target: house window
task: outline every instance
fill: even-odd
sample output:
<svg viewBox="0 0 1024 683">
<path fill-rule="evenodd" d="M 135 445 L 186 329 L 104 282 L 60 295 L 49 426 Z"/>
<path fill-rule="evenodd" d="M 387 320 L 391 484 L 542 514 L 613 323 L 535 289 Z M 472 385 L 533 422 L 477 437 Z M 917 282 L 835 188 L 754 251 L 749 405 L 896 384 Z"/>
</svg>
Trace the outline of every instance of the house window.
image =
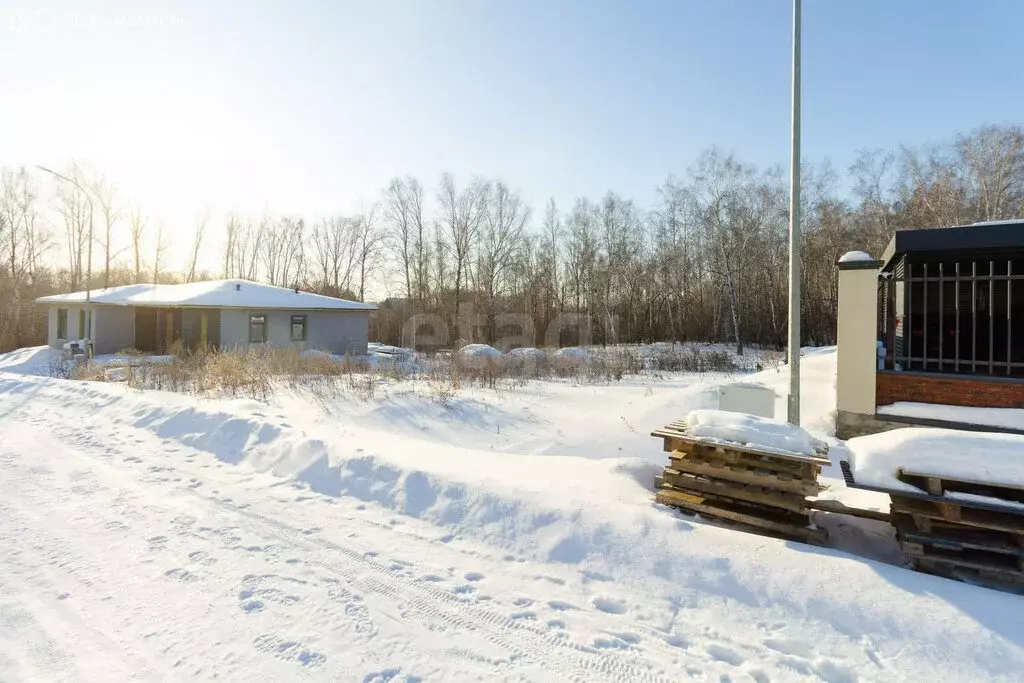
<svg viewBox="0 0 1024 683">
<path fill-rule="evenodd" d="M 291 341 L 298 342 L 306 341 L 307 335 L 307 315 L 291 315 Z"/>
<path fill-rule="evenodd" d="M 68 313 L 67 309 L 57 309 L 57 339 L 67 339 L 67 325 Z"/>
<path fill-rule="evenodd" d="M 87 338 L 86 331 L 86 313 L 83 309 L 78 312 L 78 339 L 83 339 Z"/>
<path fill-rule="evenodd" d="M 249 327 L 249 343 L 262 343 L 266 342 L 266 320 L 265 315 L 259 314 L 250 316 Z"/>
</svg>

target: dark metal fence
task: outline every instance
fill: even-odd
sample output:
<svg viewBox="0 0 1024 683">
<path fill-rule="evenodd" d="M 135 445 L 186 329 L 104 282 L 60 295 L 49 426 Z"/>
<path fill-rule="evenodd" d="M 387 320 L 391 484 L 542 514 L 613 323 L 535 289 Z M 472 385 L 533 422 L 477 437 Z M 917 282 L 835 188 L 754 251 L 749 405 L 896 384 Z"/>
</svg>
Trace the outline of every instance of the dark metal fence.
<svg viewBox="0 0 1024 683">
<path fill-rule="evenodd" d="M 946 373 L 1007 376 L 1024 375 L 1024 330 L 1018 329 L 1016 347 L 1013 334 L 1014 304 L 1024 309 L 1024 270 L 1021 259 L 1010 258 L 966 259 L 922 259 L 904 255 L 879 280 L 879 337 L 885 345 L 885 368 L 893 369 Z"/>
</svg>

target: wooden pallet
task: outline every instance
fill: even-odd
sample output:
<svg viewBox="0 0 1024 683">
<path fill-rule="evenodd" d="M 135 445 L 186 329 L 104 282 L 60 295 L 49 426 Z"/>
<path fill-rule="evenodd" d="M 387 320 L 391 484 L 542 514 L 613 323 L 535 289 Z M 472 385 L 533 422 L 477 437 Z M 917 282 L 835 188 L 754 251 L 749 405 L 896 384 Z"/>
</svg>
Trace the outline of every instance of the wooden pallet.
<svg viewBox="0 0 1024 683">
<path fill-rule="evenodd" d="M 1024 584 L 1017 574 L 983 568 L 978 568 L 931 558 L 911 558 L 911 566 L 914 570 L 948 579 L 999 590 L 1020 594 L 1024 594 Z"/>
<path fill-rule="evenodd" d="M 757 514 L 752 514 L 748 511 L 738 510 L 731 507 L 719 500 L 713 500 L 706 497 L 668 489 L 663 489 L 657 492 L 656 502 L 701 515 L 742 524 L 789 538 L 794 538 L 806 541 L 823 543 L 827 542 L 827 532 L 821 529 L 809 528 L 805 525 L 794 523 L 787 517 L 770 518 L 761 511 Z"/>
<path fill-rule="evenodd" d="M 958 550 L 926 544 L 902 541 L 900 545 L 903 551 L 914 563 L 935 566 L 943 566 L 952 569 L 972 570 L 990 575 L 995 580 L 1024 584 L 1024 571 L 1021 559 L 1014 556 L 1000 555 L 978 550 L 964 549 Z"/>
<path fill-rule="evenodd" d="M 898 496 L 904 499 L 911 499 L 941 503 L 949 503 L 972 509 L 984 510 L 1018 516 L 1024 514 L 1024 510 L 1017 506 L 1005 504 L 1001 504 L 997 501 L 984 501 L 978 500 L 966 501 L 931 495 L 922 491 L 912 491 L 901 488 L 897 489 L 855 482 L 848 461 L 840 461 L 840 467 L 847 487 L 883 493 L 891 496 Z"/>
<path fill-rule="evenodd" d="M 981 544 L 995 548 L 1004 547 L 1024 547 L 1024 534 L 1004 530 L 966 525 L 914 514 L 895 512 L 892 516 L 892 524 L 900 532 L 917 534 L 959 542 Z"/>
<path fill-rule="evenodd" d="M 743 464 L 730 464 L 722 462 L 707 462 L 695 459 L 679 451 L 673 451 L 670 455 L 670 467 L 680 472 L 737 482 L 754 486 L 759 486 L 797 494 L 804 496 L 817 495 L 822 489 L 815 479 L 802 479 Z"/>
<path fill-rule="evenodd" d="M 684 423 L 677 422 L 657 430 L 651 431 L 651 436 L 663 438 L 663 447 L 666 452 L 680 450 L 680 446 L 687 444 L 696 444 L 712 448 L 750 454 L 771 460 L 788 461 L 802 463 L 813 463 L 824 466 L 832 463 L 827 456 L 827 451 L 813 455 L 805 455 L 794 453 L 788 453 L 770 450 L 747 444 L 703 440 L 688 434 Z"/>
<path fill-rule="evenodd" d="M 806 512 L 806 502 L 803 496 L 769 487 L 757 486 L 711 478 L 701 475 L 696 475 L 684 472 L 669 467 L 664 470 L 663 483 L 677 489 L 694 492 L 699 492 L 750 503 L 799 513 Z"/>
<path fill-rule="evenodd" d="M 762 504 L 730 496 L 683 488 L 667 483 L 661 490 L 684 494 L 696 498 L 701 498 L 740 513 L 761 516 L 771 520 L 783 522 L 805 527 L 811 523 L 808 509 L 793 510 Z"/>
<path fill-rule="evenodd" d="M 897 475 L 902 481 L 916 487 L 918 491 L 899 490 L 856 483 L 847 461 L 840 464 L 847 486 L 885 493 L 890 497 L 891 518 L 901 547 L 915 569 L 944 577 L 1024 593 L 1024 510 L 1012 503 L 1018 502 L 998 489 L 1010 488 L 978 481 L 937 476 L 901 469 Z M 965 500 L 945 496 L 952 492 L 972 493 L 996 500 Z"/>
<path fill-rule="evenodd" d="M 891 493 L 891 513 L 902 513 L 925 518 L 953 523 L 964 526 L 995 530 L 1017 534 L 1024 534 L 1024 516 L 1002 511 L 997 512 L 990 509 L 979 508 L 967 503 L 950 501 L 924 500 Z"/>
<path fill-rule="evenodd" d="M 804 462 L 787 459 L 780 459 L 734 450 L 720 446 L 697 443 L 682 442 L 674 452 L 683 453 L 692 459 L 712 463 L 720 463 L 770 471 L 784 477 L 803 479 L 814 479 L 820 472 L 822 466 L 814 462 Z"/>
<path fill-rule="evenodd" d="M 928 474 L 900 468 L 898 472 L 898 479 L 917 487 L 933 496 L 943 496 L 948 492 L 969 494 L 1018 503 L 1024 503 L 1024 487 L 1013 486 L 981 481 L 974 479 Z"/>
<path fill-rule="evenodd" d="M 882 511 L 850 507 L 837 500 L 806 500 L 805 505 L 810 509 L 826 512 L 851 516 L 878 521 L 892 524 L 892 517 L 891 513 Z"/>
<path fill-rule="evenodd" d="M 970 538 L 955 540 L 951 538 L 926 535 L 912 532 L 904 533 L 900 532 L 897 537 L 902 541 L 913 544 L 929 546 L 955 551 L 972 550 L 982 552 L 1013 556 L 1024 559 L 1024 548 L 1007 544 L 990 542 L 986 539 L 971 540 Z"/>
</svg>

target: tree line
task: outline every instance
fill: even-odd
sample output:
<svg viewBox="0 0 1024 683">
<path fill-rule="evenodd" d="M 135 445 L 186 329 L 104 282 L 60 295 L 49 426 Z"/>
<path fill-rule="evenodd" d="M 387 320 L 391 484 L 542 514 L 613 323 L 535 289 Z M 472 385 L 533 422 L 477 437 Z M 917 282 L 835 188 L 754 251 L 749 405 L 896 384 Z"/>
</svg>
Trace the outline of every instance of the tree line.
<svg viewBox="0 0 1024 683">
<path fill-rule="evenodd" d="M 84 289 L 92 255 L 92 287 L 219 278 L 242 278 L 360 300 L 377 298 L 373 337 L 388 343 L 412 343 L 405 321 L 413 313 L 429 313 L 454 322 L 471 309 L 475 319 L 464 341 L 490 342 L 506 333 L 500 327 L 505 313 L 525 314 L 533 320 L 538 336 L 555 317 L 570 312 L 588 325 L 593 343 L 665 341 L 728 341 L 740 348 L 749 343 L 780 347 L 785 344 L 787 311 L 788 180 L 781 167 L 760 169 L 716 147 L 701 153 L 684 174 L 669 176 L 657 190 L 656 201 L 644 206 L 613 191 L 558 207 L 553 200 L 535 208 L 501 179 L 473 178 L 461 183 L 446 173 L 430 188 L 414 177 L 393 178 L 365 212 L 324 217 L 227 215 L 219 233 L 212 234 L 208 213 L 172 232 L 190 236 L 186 262 L 172 264 L 169 258 L 171 229 L 149 218 L 105 178 L 75 163 L 61 172 L 78 185 L 20 168 L 2 168 L 0 183 L 0 351 L 45 342 L 45 320 L 33 299 L 51 293 Z M 1024 128 L 1016 125 L 985 126 L 937 144 L 888 150 L 862 150 L 843 174 L 827 163 L 804 164 L 802 190 L 803 344 L 827 344 L 835 341 L 837 294 L 836 259 L 847 250 L 860 249 L 879 255 L 895 230 L 958 225 L 1024 216 Z M 218 251 L 219 265 L 202 267 L 200 255 Z M 55 190 L 46 206 L 39 196 L 42 182 Z"/>
</svg>

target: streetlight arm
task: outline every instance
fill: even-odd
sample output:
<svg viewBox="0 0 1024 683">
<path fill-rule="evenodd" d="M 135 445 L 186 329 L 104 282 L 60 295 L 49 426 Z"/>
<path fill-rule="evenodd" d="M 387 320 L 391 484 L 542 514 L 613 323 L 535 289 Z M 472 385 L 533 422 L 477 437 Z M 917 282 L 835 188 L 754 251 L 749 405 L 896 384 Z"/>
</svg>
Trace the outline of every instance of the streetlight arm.
<svg viewBox="0 0 1024 683">
<path fill-rule="evenodd" d="M 94 208 L 92 198 L 88 190 L 75 180 L 41 165 L 36 165 L 37 168 L 71 184 L 84 194 L 87 199 L 90 213 L 89 228 L 89 239 L 88 243 L 86 284 L 87 328 L 86 333 L 91 340 L 92 330 L 91 289 L 92 245 L 94 239 L 93 230 L 93 224 Z"/>
<path fill-rule="evenodd" d="M 79 190 L 84 193 L 90 206 L 90 211 L 92 211 L 92 200 L 88 191 L 78 182 L 62 174 L 40 165 L 36 165 L 37 168 L 69 183 L 76 187 Z"/>
</svg>

